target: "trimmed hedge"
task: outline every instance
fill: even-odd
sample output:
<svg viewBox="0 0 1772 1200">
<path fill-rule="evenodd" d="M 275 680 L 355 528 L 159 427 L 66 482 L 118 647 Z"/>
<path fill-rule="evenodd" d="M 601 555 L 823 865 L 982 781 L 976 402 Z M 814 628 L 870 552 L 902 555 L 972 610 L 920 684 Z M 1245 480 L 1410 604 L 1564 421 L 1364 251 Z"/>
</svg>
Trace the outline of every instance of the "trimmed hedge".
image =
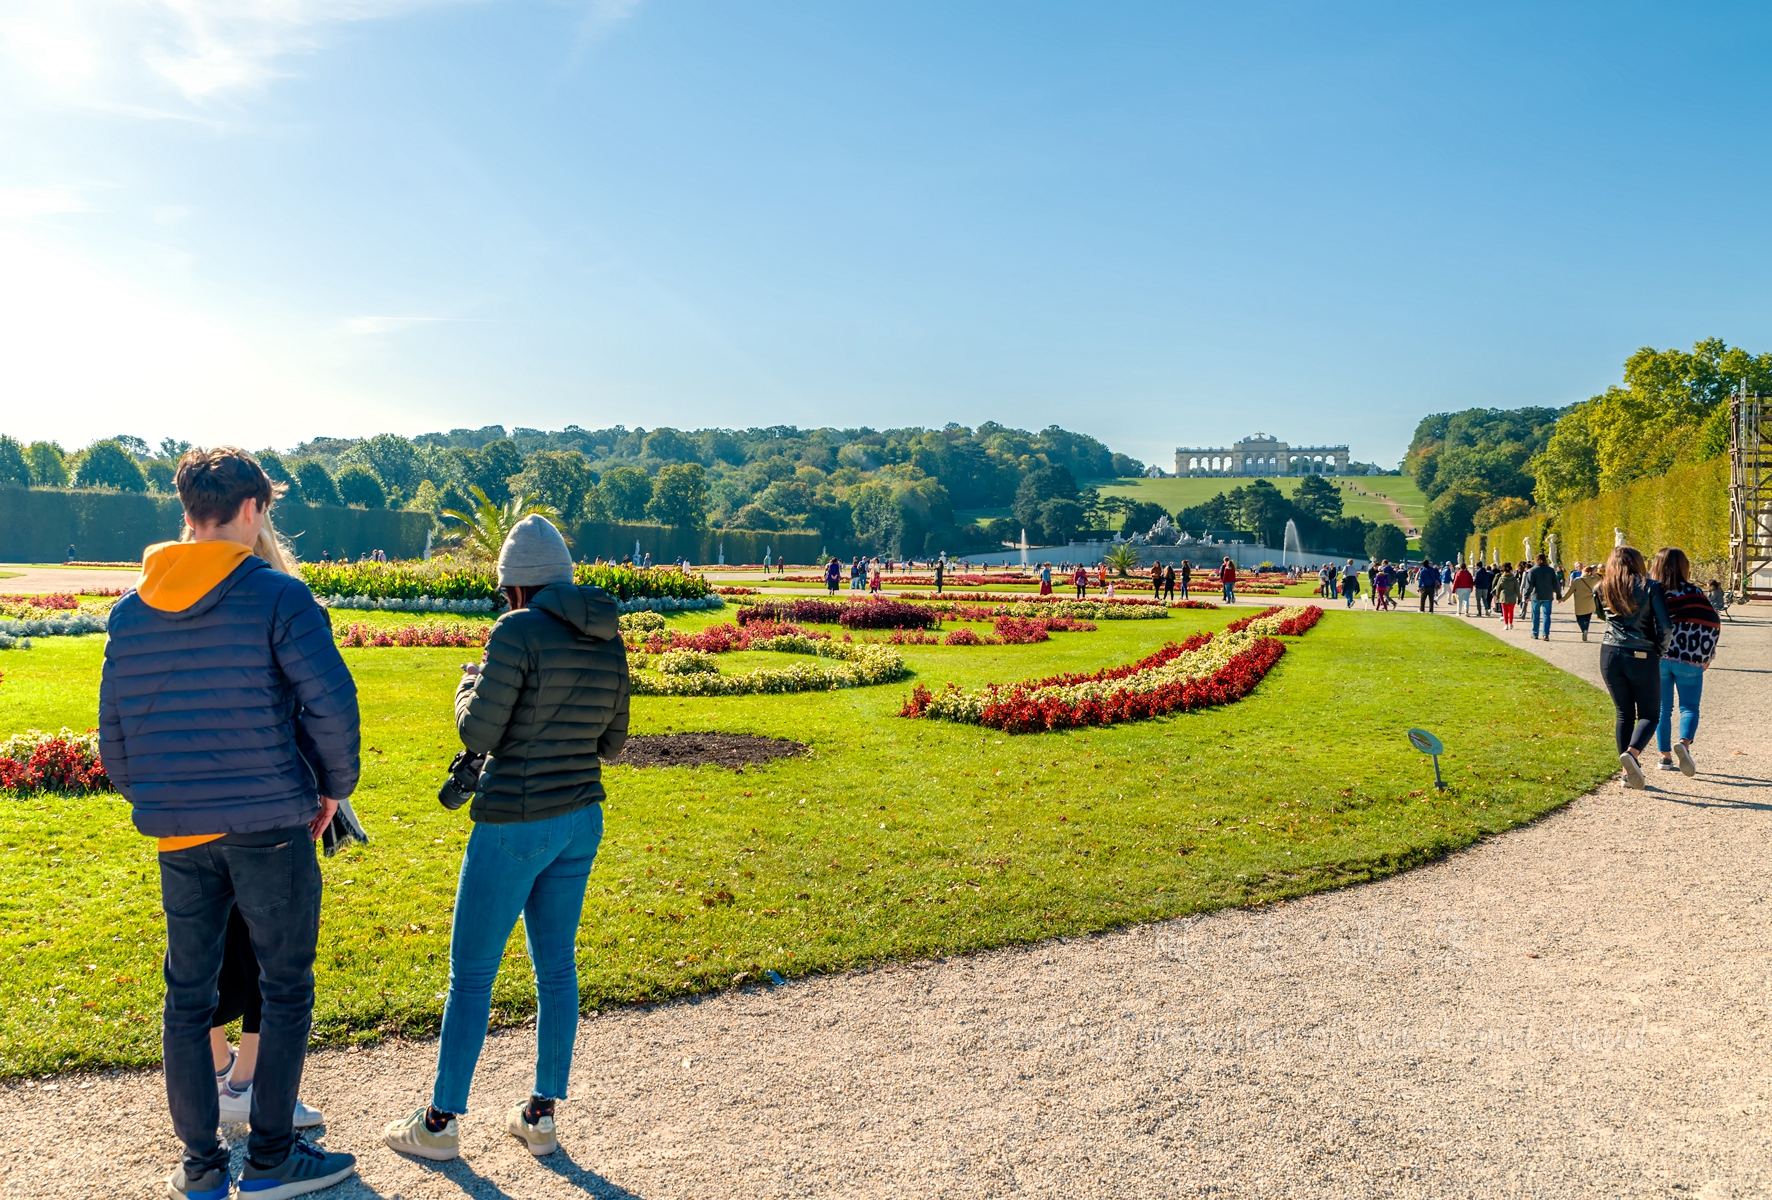
<svg viewBox="0 0 1772 1200">
<path fill-rule="evenodd" d="M 575 558 L 583 559 L 601 558 L 619 561 L 624 555 L 633 556 L 638 541 L 642 554 L 650 552 L 655 564 L 672 562 L 681 557 L 700 567 L 716 564 L 723 544 L 726 564 L 761 563 L 765 548 L 795 564 L 819 562 L 819 551 L 828 544 L 817 531 L 768 532 L 752 530 L 714 529 L 700 532 L 682 527 L 642 524 L 581 522 L 570 530 Z"/>
<path fill-rule="evenodd" d="M 74 546 L 74 558 L 85 561 L 138 562 L 147 545 L 177 539 L 182 523 L 182 508 L 175 497 L 109 491 L 0 487 L 0 561 L 58 563 L 69 559 L 68 546 Z M 432 521 L 427 513 L 314 506 L 285 501 L 276 506 L 273 516 L 277 529 L 292 541 L 300 558 L 317 558 L 323 550 L 342 559 L 380 549 L 392 557 L 421 557 Z"/>
<path fill-rule="evenodd" d="M 299 573 L 316 596 L 374 600 L 488 601 L 496 608 L 503 604 L 493 564 L 440 559 L 429 561 L 341 563 L 302 563 Z M 701 576 L 664 568 L 641 569 L 614 564 L 579 564 L 573 569 L 576 584 L 599 586 L 620 601 L 643 599 L 703 600 L 712 590 Z"/>
<path fill-rule="evenodd" d="M 1614 528 L 1623 529 L 1627 542 L 1649 556 L 1662 547 L 1675 546 L 1684 550 L 1693 563 L 1695 576 L 1721 578 L 1728 559 L 1729 513 L 1727 456 L 1674 468 L 1662 476 L 1638 481 L 1622 489 L 1571 505 L 1556 516 L 1538 511 L 1466 540 L 1467 561 L 1477 553 L 1483 537 L 1498 550 L 1502 561 L 1518 561 L 1523 551 L 1523 537 L 1532 537 L 1534 554 L 1544 551 L 1547 533 L 1556 532 L 1562 564 L 1603 562 L 1614 546 Z"/>
</svg>

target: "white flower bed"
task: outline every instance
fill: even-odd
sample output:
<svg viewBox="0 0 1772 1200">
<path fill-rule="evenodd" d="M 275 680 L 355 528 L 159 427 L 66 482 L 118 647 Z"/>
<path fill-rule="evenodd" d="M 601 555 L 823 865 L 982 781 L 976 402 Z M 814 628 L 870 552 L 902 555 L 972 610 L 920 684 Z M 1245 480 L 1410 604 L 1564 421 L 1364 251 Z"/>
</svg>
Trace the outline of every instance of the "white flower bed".
<svg viewBox="0 0 1772 1200">
<path fill-rule="evenodd" d="M 798 663 L 786 668 L 762 668 L 739 675 L 697 673 L 672 675 L 649 670 L 635 671 L 631 677 L 633 694 L 705 696 L 784 693 L 877 685 L 897 681 L 910 674 L 902 656 L 896 649 L 875 643 L 858 644 L 788 636 L 751 643 L 750 649 L 812 654 L 841 660 L 838 664 Z M 659 657 L 668 658 L 671 654 L 696 652 L 675 651 Z"/>
<path fill-rule="evenodd" d="M 436 613 L 492 613 L 497 605 L 490 599 L 464 599 L 460 600 L 436 599 L 426 596 L 411 599 L 358 597 L 333 596 L 316 597 L 318 603 L 329 609 L 375 611 Z"/>
<path fill-rule="evenodd" d="M 105 613 L 87 612 L 75 612 L 63 617 L 22 620 L 0 620 L 0 635 L 12 639 L 35 637 L 81 635 L 89 633 L 103 633 L 107 630 L 108 617 Z"/>
<path fill-rule="evenodd" d="M 657 671 L 666 675 L 718 674 L 718 664 L 713 654 L 690 649 L 670 650 L 658 656 L 654 665 Z"/>
<path fill-rule="evenodd" d="M 724 607 L 725 600 L 715 593 L 701 598 L 678 598 L 674 597 L 652 598 L 640 598 L 617 602 L 619 611 L 625 614 L 646 611 L 662 613 L 712 610 Z"/>
<path fill-rule="evenodd" d="M 1169 614 L 1164 606 L 1152 603 L 1114 603 L 1069 599 L 1034 599 L 1030 598 L 1000 604 L 980 603 L 967 601 L 956 604 L 957 611 L 963 618 L 969 608 L 988 609 L 991 615 L 1006 615 L 1019 618 L 1042 617 L 1063 617 L 1082 620 L 1137 620 L 1166 619 Z"/>
</svg>

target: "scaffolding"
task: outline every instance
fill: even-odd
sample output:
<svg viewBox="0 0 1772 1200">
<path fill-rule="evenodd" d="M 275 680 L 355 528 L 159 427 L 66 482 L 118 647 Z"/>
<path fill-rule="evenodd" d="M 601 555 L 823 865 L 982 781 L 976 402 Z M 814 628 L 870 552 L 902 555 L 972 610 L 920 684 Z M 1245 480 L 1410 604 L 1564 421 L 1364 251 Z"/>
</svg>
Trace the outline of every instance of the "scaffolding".
<svg viewBox="0 0 1772 1200">
<path fill-rule="evenodd" d="M 1739 601 L 1772 600 L 1772 429 L 1766 424 L 1766 395 L 1748 392 L 1745 378 L 1730 399 L 1730 587 Z"/>
</svg>

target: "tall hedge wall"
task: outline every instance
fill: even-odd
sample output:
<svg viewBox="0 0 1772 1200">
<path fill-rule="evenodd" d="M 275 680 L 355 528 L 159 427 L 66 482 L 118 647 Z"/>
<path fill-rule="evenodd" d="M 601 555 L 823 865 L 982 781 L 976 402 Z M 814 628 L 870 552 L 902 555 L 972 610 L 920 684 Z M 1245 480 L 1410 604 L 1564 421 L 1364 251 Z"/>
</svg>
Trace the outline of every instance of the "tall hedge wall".
<svg viewBox="0 0 1772 1200">
<path fill-rule="evenodd" d="M 1676 546 L 1686 551 L 1699 575 L 1720 578 L 1729 553 L 1728 458 L 1720 457 L 1709 461 L 1677 467 L 1658 478 L 1641 480 L 1623 489 L 1572 505 L 1555 517 L 1539 512 L 1487 531 L 1488 544 L 1497 547 L 1502 561 L 1518 560 L 1523 551 L 1522 538 L 1532 537 L 1534 554 L 1543 550 L 1547 533 L 1556 532 L 1562 565 L 1603 561 L 1614 547 L 1614 528 L 1623 529 L 1627 542 L 1648 555 L 1663 547 Z M 1475 535 L 1466 542 L 1467 561 L 1477 553 L 1482 535 Z"/>
<path fill-rule="evenodd" d="M 183 514 L 177 498 L 121 492 L 0 487 L 0 562 L 62 562 L 71 556 L 82 561 L 138 561 L 146 545 L 178 538 Z M 302 559 L 317 559 L 323 550 L 335 557 L 352 557 L 380 548 L 391 557 L 421 557 L 432 520 L 427 513 L 301 505 L 285 501 L 272 514 L 278 530 L 291 540 Z"/>
<path fill-rule="evenodd" d="M 760 563 L 766 549 L 795 563 L 812 563 L 826 543 L 817 531 L 767 532 L 750 530 L 716 529 L 700 532 L 685 528 L 650 524 L 598 523 L 584 522 L 572 528 L 574 557 L 584 561 L 599 557 L 613 561 L 634 553 L 637 540 L 642 553 L 650 553 L 655 563 L 673 561 L 682 556 L 698 566 L 716 563 L 723 547 L 726 564 Z"/>
</svg>

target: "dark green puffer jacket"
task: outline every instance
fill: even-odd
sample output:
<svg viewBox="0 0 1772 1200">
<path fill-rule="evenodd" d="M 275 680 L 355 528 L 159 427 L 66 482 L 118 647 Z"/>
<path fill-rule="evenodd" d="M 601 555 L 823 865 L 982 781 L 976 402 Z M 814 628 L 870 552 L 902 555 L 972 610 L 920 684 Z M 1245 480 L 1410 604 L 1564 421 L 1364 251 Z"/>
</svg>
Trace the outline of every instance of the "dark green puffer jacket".
<svg viewBox="0 0 1772 1200">
<path fill-rule="evenodd" d="M 494 624 L 480 675 L 464 677 L 456 697 L 457 727 L 467 749 L 489 753 L 469 812 L 474 821 L 498 824 L 526 822 L 555 817 L 603 800 L 599 758 L 615 757 L 626 743 L 629 717 L 629 676 L 625 649 L 619 637 L 616 602 L 599 587 L 556 584 L 538 590 L 527 608 L 507 613 Z"/>
</svg>

